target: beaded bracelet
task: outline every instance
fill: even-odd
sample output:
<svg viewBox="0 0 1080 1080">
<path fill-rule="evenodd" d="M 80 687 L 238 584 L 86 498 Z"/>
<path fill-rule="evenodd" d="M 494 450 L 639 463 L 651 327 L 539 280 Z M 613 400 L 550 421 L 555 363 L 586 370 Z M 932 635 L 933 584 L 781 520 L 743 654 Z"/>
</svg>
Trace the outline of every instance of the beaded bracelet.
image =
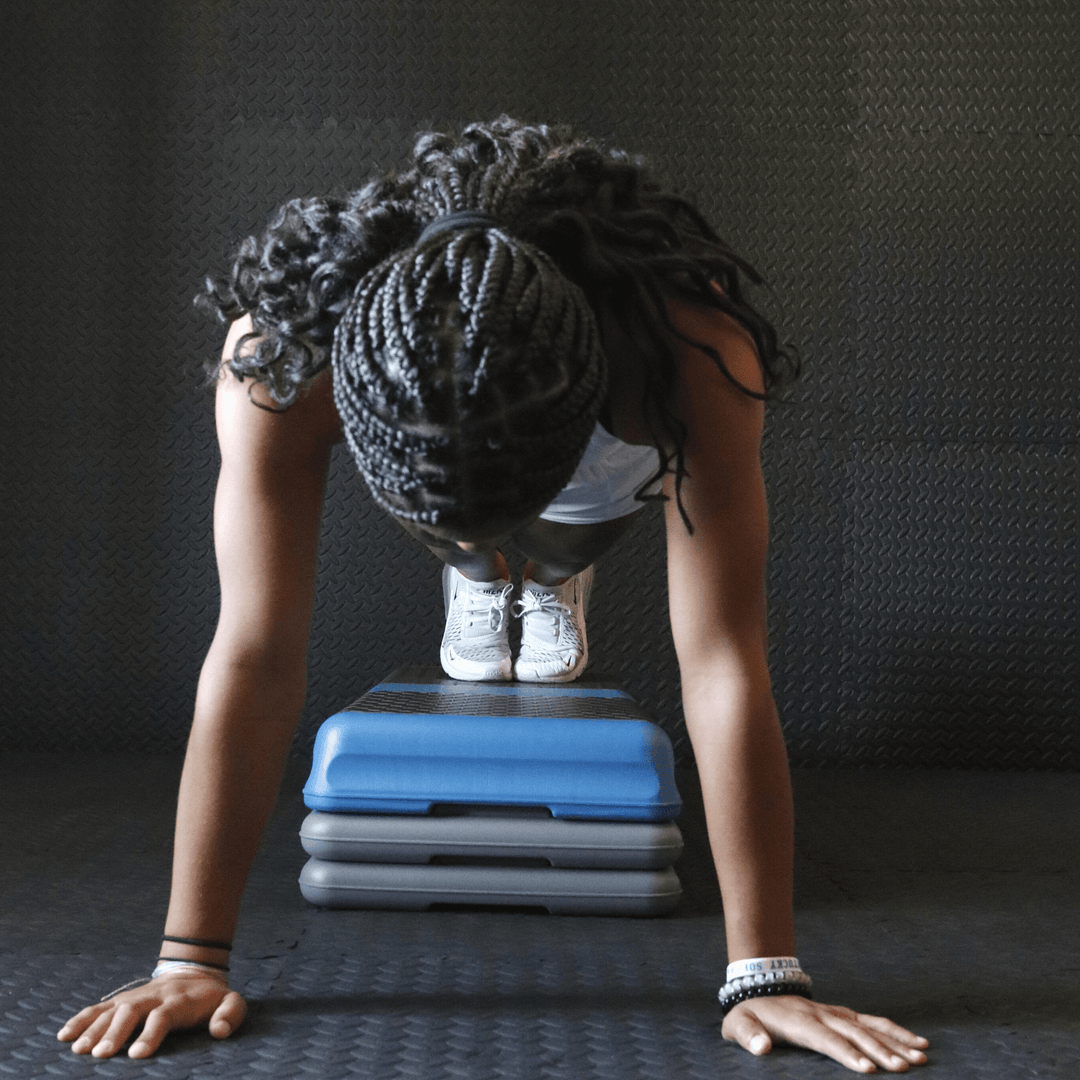
<svg viewBox="0 0 1080 1080">
<path fill-rule="evenodd" d="M 735 1006 L 743 1001 L 756 997 L 790 995 L 801 996 L 808 999 L 812 999 L 812 994 L 809 987 L 793 982 L 779 982 L 758 986 L 749 987 L 721 1000 L 722 1013 L 726 1016 Z"/>
<path fill-rule="evenodd" d="M 729 980 L 719 989 L 718 997 L 725 1014 L 738 1003 L 754 997 L 793 994 L 811 998 L 812 980 L 802 971 L 795 957 L 765 958 L 737 962 L 728 967 Z"/>
</svg>

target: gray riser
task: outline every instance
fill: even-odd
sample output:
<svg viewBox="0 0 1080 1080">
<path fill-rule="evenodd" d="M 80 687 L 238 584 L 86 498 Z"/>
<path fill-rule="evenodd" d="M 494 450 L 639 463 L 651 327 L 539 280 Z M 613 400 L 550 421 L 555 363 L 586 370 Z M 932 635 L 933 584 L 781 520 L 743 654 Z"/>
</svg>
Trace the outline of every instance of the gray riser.
<svg viewBox="0 0 1080 1080">
<path fill-rule="evenodd" d="M 569 821 L 546 817 L 497 816 L 475 813 L 455 816 L 365 815 L 312 811 L 299 831 L 305 852 L 322 860 L 377 863 L 424 864 L 444 858 L 541 858 L 554 868 L 615 869 L 656 869 L 669 866 L 678 858 L 684 845 L 680 831 L 673 822 L 624 823 L 620 822 Z"/>
<path fill-rule="evenodd" d="M 423 910 L 435 904 L 459 904 L 543 907 L 553 914 L 655 916 L 672 911 L 681 896 L 681 885 L 673 870 L 604 870 L 471 866 L 441 866 L 334 862 L 311 858 L 299 876 L 302 895 L 314 905 L 339 908 L 385 908 Z"/>
</svg>

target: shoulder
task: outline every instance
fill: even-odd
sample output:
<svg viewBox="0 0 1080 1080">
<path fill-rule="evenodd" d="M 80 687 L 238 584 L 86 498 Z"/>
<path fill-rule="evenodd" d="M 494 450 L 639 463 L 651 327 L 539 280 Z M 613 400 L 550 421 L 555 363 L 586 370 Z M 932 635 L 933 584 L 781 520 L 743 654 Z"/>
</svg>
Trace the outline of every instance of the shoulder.
<svg viewBox="0 0 1080 1080">
<path fill-rule="evenodd" d="M 672 345 L 677 367 L 671 403 L 673 414 L 687 426 L 687 442 L 684 450 L 689 460 L 698 454 L 727 458 L 758 454 L 764 422 L 764 403 L 758 396 L 764 394 L 764 380 L 756 348 L 750 333 L 736 320 L 717 309 L 672 300 L 669 305 L 671 320 L 678 333 Z"/>
<path fill-rule="evenodd" d="M 764 394 L 764 381 L 760 361 L 751 335 L 736 319 L 715 308 L 702 304 L 695 304 L 681 298 L 668 298 L 668 311 L 670 319 L 678 334 L 673 343 L 681 374 L 686 374 L 685 368 L 695 369 L 705 360 L 713 370 L 718 370 L 715 362 L 706 350 L 710 349 L 718 355 L 730 377 L 739 386 L 731 386 L 734 391 L 741 393 L 740 387 L 755 394 Z M 720 371 L 720 378 L 731 384 Z"/>
<path fill-rule="evenodd" d="M 729 419 L 739 418 L 739 428 L 761 428 L 764 409 L 756 396 L 765 392 L 762 369 L 752 337 L 738 321 L 715 308 L 670 296 L 667 301 L 667 315 L 675 332 L 664 335 L 676 367 L 660 401 L 645 392 L 652 381 L 645 369 L 646 355 L 630 341 L 627 332 L 609 321 L 602 324 L 613 375 L 609 397 L 614 433 L 626 442 L 645 444 L 650 442 L 650 431 L 657 429 L 656 417 L 663 411 L 687 424 L 689 438 L 716 430 L 715 421 L 730 413 Z M 652 424 L 644 413 L 646 409 L 653 410 Z"/>
<path fill-rule="evenodd" d="M 333 400 L 332 372 L 326 368 L 301 388 L 298 400 L 283 410 L 275 404 L 264 387 L 249 378 L 238 379 L 225 364 L 237 350 L 251 347 L 243 338 L 253 332 L 249 315 L 231 324 L 223 350 L 216 389 L 216 420 L 223 453 L 228 449 L 247 454 L 269 455 L 277 459 L 325 453 L 331 445 L 342 438 L 341 424 Z"/>
</svg>

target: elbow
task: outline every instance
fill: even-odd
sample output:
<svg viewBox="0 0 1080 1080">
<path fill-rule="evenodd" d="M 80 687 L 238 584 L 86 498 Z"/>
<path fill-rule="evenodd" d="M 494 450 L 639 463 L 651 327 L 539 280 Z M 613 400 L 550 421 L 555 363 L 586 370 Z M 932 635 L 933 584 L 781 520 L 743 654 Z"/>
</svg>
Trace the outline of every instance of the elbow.
<svg viewBox="0 0 1080 1080">
<path fill-rule="evenodd" d="M 294 727 L 300 717 L 306 694 L 306 650 L 245 646 L 223 642 L 216 638 L 205 660 L 199 680 L 198 699 L 200 704 L 210 704 L 213 713 L 237 718 L 245 716 L 278 726 Z"/>
<path fill-rule="evenodd" d="M 701 633 L 690 635 L 675 634 L 675 644 L 684 694 L 713 691 L 719 688 L 727 688 L 731 692 L 770 687 L 767 638 L 763 625 L 754 624 L 746 627 L 739 633 Z"/>
<path fill-rule="evenodd" d="M 688 726 L 693 726 L 698 720 L 713 724 L 736 718 L 775 716 L 775 711 L 766 652 L 763 642 L 761 646 L 738 649 L 693 650 L 687 657 L 680 653 L 680 668 L 683 705 Z"/>
</svg>

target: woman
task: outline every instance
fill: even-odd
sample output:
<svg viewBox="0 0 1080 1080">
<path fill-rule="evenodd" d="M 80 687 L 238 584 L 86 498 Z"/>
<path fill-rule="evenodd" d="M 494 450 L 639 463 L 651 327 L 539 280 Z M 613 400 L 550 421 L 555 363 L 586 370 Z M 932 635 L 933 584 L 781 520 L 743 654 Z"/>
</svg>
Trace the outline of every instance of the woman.
<svg viewBox="0 0 1080 1080">
<path fill-rule="evenodd" d="M 246 1005 L 223 977 L 244 882 L 275 797 L 288 747 L 301 712 L 324 482 L 331 445 L 345 438 L 377 502 L 443 559 L 447 619 L 440 659 L 460 679 L 572 680 L 587 663 L 585 612 L 592 563 L 627 530 L 647 498 L 665 500 L 671 618 L 687 722 L 702 782 L 710 839 L 723 896 L 729 968 L 721 993 L 724 1036 L 761 1055 L 782 1039 L 821 1051 L 856 1071 L 901 1070 L 925 1060 L 923 1040 L 887 1020 L 813 1002 L 795 956 L 792 905 L 792 802 L 785 750 L 768 680 L 764 586 L 768 520 L 759 457 L 764 398 L 795 372 L 769 325 L 741 296 L 740 273 L 758 280 L 685 201 L 661 190 L 634 161 L 562 131 L 504 119 L 460 134 L 420 136 L 409 171 L 383 177 L 343 200 L 312 200 L 286 205 L 261 242 L 245 241 L 226 286 L 208 286 L 207 299 L 232 323 L 217 376 L 216 412 L 222 464 L 215 505 L 215 537 L 223 597 L 219 625 L 201 675 L 179 798 L 172 890 L 161 960 L 151 980 L 80 1012 L 58 1034 L 78 1052 L 110 1057 L 142 1026 L 129 1054 L 148 1057 L 171 1029 L 207 1023 L 214 1037 L 227 1037 L 243 1020 Z M 530 560 L 517 604 L 501 548 L 510 538 Z M 511 657 L 505 628 L 515 613 L 523 619 L 521 652 Z"/>
</svg>

